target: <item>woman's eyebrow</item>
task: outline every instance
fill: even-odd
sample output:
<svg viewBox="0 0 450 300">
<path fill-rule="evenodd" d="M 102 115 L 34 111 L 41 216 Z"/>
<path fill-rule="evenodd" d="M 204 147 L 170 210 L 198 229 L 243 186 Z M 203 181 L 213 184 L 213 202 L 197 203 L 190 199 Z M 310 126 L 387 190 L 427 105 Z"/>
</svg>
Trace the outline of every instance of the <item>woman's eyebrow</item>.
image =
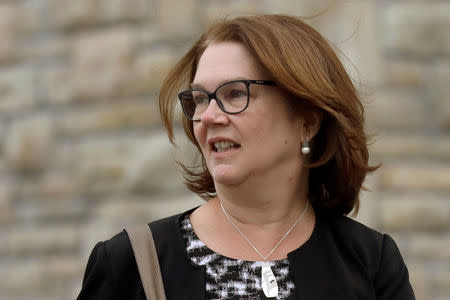
<svg viewBox="0 0 450 300">
<path fill-rule="evenodd" d="M 239 76 L 240 77 L 230 78 L 221 81 L 217 84 L 216 88 L 221 85 L 228 82 L 238 80 L 248 80 L 246 79 L 248 78 Z M 193 89 L 201 89 L 206 90 L 206 89 L 202 84 L 196 83 L 190 83 L 189 86 Z"/>
<path fill-rule="evenodd" d="M 205 89 L 201 84 L 191 83 L 189 84 L 190 88 L 195 89 Z"/>
</svg>

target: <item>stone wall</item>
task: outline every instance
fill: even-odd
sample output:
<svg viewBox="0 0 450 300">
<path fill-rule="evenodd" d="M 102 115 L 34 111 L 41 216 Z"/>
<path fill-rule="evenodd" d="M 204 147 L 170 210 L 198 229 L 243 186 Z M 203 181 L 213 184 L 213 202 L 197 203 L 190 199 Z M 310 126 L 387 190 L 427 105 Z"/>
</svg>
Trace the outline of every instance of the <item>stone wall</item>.
<svg viewBox="0 0 450 300">
<path fill-rule="evenodd" d="M 359 221 L 395 237 L 409 268 L 417 299 L 450 299 L 450 2 L 434 0 L 360 0 L 340 1 L 288 0 L 211 0 L 0 0 L 0 170 L 0 299 L 74 299 L 78 292 L 89 253 L 96 241 L 106 239 L 127 225 L 151 220 L 183 210 L 202 202 L 184 188 L 174 159 L 192 160 L 192 151 L 178 131 L 179 148 L 173 148 L 168 142 L 160 122 L 157 107 L 158 90 L 167 71 L 205 27 L 215 18 L 255 12 L 287 13 L 303 16 L 318 13 L 328 8 L 327 12 L 309 21 L 341 50 L 342 58 L 363 94 L 367 110 L 367 129 L 377 135 L 371 149 L 373 163 L 384 163 L 379 171 L 366 180 L 372 192 L 364 192 Z"/>
</svg>

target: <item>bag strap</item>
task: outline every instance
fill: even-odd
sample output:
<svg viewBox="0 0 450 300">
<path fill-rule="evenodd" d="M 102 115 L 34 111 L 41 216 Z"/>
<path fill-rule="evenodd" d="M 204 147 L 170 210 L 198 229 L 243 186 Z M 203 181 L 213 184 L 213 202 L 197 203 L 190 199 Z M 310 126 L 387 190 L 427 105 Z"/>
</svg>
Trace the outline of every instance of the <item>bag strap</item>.
<svg viewBox="0 0 450 300">
<path fill-rule="evenodd" d="M 145 225 L 139 225 L 126 228 L 132 247 L 135 257 L 142 283 L 147 300 L 165 300 L 166 298 L 164 290 L 158 258 L 151 231 L 148 225 L 144 224 Z"/>
</svg>

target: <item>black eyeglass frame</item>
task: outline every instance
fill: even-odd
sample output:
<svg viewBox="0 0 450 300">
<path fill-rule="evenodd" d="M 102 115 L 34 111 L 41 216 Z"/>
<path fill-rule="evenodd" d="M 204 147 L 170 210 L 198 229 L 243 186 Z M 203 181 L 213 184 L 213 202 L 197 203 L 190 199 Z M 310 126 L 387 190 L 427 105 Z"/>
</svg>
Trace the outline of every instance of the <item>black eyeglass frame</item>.
<svg viewBox="0 0 450 300">
<path fill-rule="evenodd" d="M 200 92 L 204 92 L 209 98 L 208 102 L 208 106 L 212 99 L 215 100 L 222 111 L 228 114 L 237 114 L 247 109 L 249 104 L 250 94 L 250 87 L 249 89 L 250 84 L 254 84 L 272 86 L 276 86 L 276 82 L 269 80 L 234 80 L 223 83 L 217 87 L 215 91 L 211 93 L 205 90 L 199 89 L 191 89 L 185 90 L 179 93 L 178 96 L 181 106 L 186 117 L 190 120 L 194 122 L 200 121 L 200 119 L 192 119 L 188 114 L 183 106 L 182 95 L 187 92 L 193 92 L 197 91 Z M 245 84 L 247 89 L 247 99 L 245 107 L 241 110 L 236 112 L 228 112 L 225 108 L 223 104 L 220 99 L 217 99 L 216 93 L 219 89 L 225 85 L 236 82 L 240 82 Z"/>
</svg>

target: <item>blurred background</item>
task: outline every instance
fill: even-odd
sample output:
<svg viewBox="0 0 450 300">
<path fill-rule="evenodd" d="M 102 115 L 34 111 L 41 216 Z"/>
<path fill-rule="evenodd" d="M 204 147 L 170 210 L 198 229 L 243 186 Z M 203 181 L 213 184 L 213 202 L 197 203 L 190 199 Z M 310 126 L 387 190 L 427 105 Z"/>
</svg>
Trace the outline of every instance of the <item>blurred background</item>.
<svg viewBox="0 0 450 300">
<path fill-rule="evenodd" d="M 372 163 L 383 163 L 379 171 L 367 178 L 367 185 L 373 192 L 363 192 L 358 220 L 378 230 L 391 234 L 397 242 L 408 266 L 417 299 L 450 299 L 450 1 L 398 0 L 323 1 L 319 0 L 214 0 L 0 0 L 0 299 L 75 299 L 80 288 L 83 274 L 91 249 L 97 241 L 107 239 L 130 224 L 146 222 L 185 210 L 203 202 L 185 189 L 175 159 L 192 162 L 193 152 L 178 129 L 177 148 L 170 146 L 161 124 L 157 107 L 158 90 L 169 69 L 208 25 L 217 18 L 250 13 L 286 13 L 305 16 L 326 12 L 308 21 L 336 46 L 344 63 L 361 92 L 367 109 L 367 131 L 376 135 L 370 148 Z"/>
</svg>

